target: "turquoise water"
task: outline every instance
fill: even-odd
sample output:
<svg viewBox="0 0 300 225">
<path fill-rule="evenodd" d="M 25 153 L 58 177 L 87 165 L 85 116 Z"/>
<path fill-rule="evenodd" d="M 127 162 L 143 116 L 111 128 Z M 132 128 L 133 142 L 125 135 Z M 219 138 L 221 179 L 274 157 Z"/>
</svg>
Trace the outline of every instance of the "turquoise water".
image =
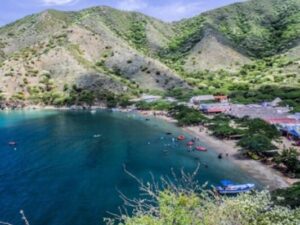
<svg viewBox="0 0 300 225">
<path fill-rule="evenodd" d="M 118 212 L 118 207 L 122 205 L 118 190 L 130 197 L 138 197 L 139 193 L 137 183 L 123 171 L 123 164 L 131 172 L 145 181 L 150 180 L 150 171 L 155 177 L 171 175 L 171 167 L 178 173 L 182 167 L 187 171 L 193 171 L 200 161 L 201 168 L 197 178 L 200 183 L 208 182 L 215 185 L 221 179 L 232 179 L 238 182 L 255 181 L 227 160 L 219 160 L 216 153 L 211 150 L 207 153 L 195 152 L 188 152 L 184 143 L 172 142 L 172 137 L 165 134 L 171 131 L 176 136 L 182 132 L 173 125 L 154 119 L 147 121 L 142 117 L 131 114 L 102 111 L 95 114 L 87 112 L 26 111 L 20 112 L 0 113 L 0 220 L 7 221 L 15 225 L 22 224 L 19 213 L 20 209 L 24 210 L 31 224 L 42 225 L 88 225 L 103 224 L 103 218 L 109 216 L 108 212 Z M 16 149 L 7 145 L 12 139 L 18 143 Z M 206 163 L 209 168 L 204 168 Z"/>
</svg>

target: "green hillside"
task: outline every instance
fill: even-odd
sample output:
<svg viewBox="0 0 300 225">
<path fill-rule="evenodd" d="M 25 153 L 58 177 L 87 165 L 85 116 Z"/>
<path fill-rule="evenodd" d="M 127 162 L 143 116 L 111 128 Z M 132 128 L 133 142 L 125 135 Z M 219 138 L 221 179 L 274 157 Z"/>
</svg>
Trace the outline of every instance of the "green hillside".
<svg viewBox="0 0 300 225">
<path fill-rule="evenodd" d="M 46 100 L 47 105 L 56 103 L 65 104 L 72 95 L 72 86 L 88 91 L 99 100 L 108 93 L 111 95 L 133 97 L 143 92 L 158 93 L 170 92 L 174 89 L 192 90 L 196 93 L 226 93 L 234 95 L 239 100 L 267 85 L 279 88 L 299 88 L 300 54 L 300 0 L 252 0 L 231 5 L 204 13 L 193 18 L 171 23 L 166 23 L 140 13 L 122 11 L 107 7 L 95 7 L 76 12 L 63 12 L 52 10 L 29 16 L 0 28 L 0 88 L 2 99 L 17 101 L 37 102 Z M 251 100 L 261 100 L 261 97 Z"/>
<path fill-rule="evenodd" d="M 286 0 L 282 1 L 276 0 L 253 0 L 248 2 L 239 3 L 204 13 L 196 17 L 175 23 L 175 27 L 177 35 L 171 39 L 168 50 L 173 53 L 176 50 L 182 52 L 187 52 L 196 43 L 201 39 L 201 33 L 208 27 L 212 27 L 229 39 L 234 43 L 237 48 L 243 48 L 250 56 L 259 57 L 272 56 L 285 51 L 296 45 L 300 34 L 300 0 Z"/>
</svg>

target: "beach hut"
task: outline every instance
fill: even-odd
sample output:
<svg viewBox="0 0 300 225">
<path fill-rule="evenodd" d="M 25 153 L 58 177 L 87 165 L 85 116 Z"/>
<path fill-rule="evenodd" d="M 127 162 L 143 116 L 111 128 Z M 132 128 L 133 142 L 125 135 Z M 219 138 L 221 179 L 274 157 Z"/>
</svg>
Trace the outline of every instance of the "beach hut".
<svg viewBox="0 0 300 225">
<path fill-rule="evenodd" d="M 155 102 L 161 99 L 163 97 L 159 96 L 149 95 L 144 94 L 139 98 L 130 100 L 132 101 L 130 102 L 138 102 L 143 101 L 149 103 Z"/>
<path fill-rule="evenodd" d="M 202 102 L 207 101 L 211 101 L 215 100 L 214 96 L 212 95 L 201 95 L 199 96 L 195 96 L 190 99 L 190 104 L 198 105 Z"/>
<path fill-rule="evenodd" d="M 224 102 L 222 103 L 228 102 L 228 97 L 223 95 L 218 95 L 220 96 L 214 96 L 214 99 L 219 102 Z"/>
<path fill-rule="evenodd" d="M 300 139 L 300 125 L 296 126 L 298 125 L 291 127 L 288 132 L 291 136 L 294 136 L 292 137 L 298 140 Z"/>
<path fill-rule="evenodd" d="M 211 103 L 209 104 L 201 104 L 199 109 L 205 113 L 222 113 L 226 112 L 230 110 L 230 105 L 227 103 Z"/>
<path fill-rule="evenodd" d="M 293 118 L 284 117 L 282 118 L 271 118 L 265 119 L 266 122 L 273 125 L 284 126 L 291 125 L 295 125 L 299 123 L 300 124 L 297 120 Z"/>
</svg>

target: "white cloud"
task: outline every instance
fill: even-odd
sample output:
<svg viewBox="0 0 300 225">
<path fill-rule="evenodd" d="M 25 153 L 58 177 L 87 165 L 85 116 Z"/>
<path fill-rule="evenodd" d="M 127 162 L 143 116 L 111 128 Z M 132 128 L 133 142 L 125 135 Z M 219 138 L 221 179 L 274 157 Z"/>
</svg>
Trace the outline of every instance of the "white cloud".
<svg viewBox="0 0 300 225">
<path fill-rule="evenodd" d="M 187 3 L 182 0 L 178 1 L 173 1 L 173 3 L 169 4 L 152 5 L 152 4 L 146 2 L 149 0 L 119 0 L 115 7 L 122 10 L 133 11 L 139 11 L 158 18 L 168 21 L 178 20 L 179 18 L 190 17 L 188 16 L 194 15 L 200 12 L 201 11 L 200 9 L 203 4 L 203 2 L 202 1 L 198 2 L 191 2 Z"/>
<path fill-rule="evenodd" d="M 204 7 L 204 3 L 202 1 L 198 2 L 189 2 L 189 3 L 182 1 L 176 2 L 174 1 L 173 3 L 166 5 L 156 6 L 150 7 L 146 10 L 145 11 L 146 13 L 158 18 L 160 18 L 166 21 L 172 21 L 177 20 L 183 18 L 190 17 L 198 14 L 203 11 Z"/>
<path fill-rule="evenodd" d="M 42 0 L 42 2 L 46 5 L 64 5 L 74 3 L 75 3 L 79 0 Z"/>
<path fill-rule="evenodd" d="M 119 1 L 116 7 L 123 10 L 133 11 L 142 10 L 148 7 L 148 5 L 145 1 L 141 0 L 123 0 Z"/>
</svg>

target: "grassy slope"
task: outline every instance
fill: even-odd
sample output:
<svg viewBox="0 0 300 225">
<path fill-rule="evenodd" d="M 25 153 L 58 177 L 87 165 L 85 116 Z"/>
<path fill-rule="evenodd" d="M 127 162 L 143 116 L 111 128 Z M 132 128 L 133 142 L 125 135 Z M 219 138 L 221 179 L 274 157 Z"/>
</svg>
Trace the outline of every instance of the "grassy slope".
<svg viewBox="0 0 300 225">
<path fill-rule="evenodd" d="M 258 57 L 270 56 L 284 51 L 292 46 L 294 41 L 299 38 L 300 32 L 300 0 L 287 0 L 283 1 L 275 0 L 254 0 L 243 3 L 239 3 L 210 12 L 203 15 L 208 18 L 208 22 L 214 26 L 234 42 L 247 50 L 250 55 Z"/>
<path fill-rule="evenodd" d="M 160 47 L 165 41 L 167 29 L 164 23 L 137 13 L 123 12 L 106 7 L 97 7 L 78 12 L 66 13 L 53 10 L 49 10 L 39 14 L 30 16 L 0 29 L 0 58 L 6 58 L 0 67 L 1 81 L 0 89 L 11 94 L 15 91 L 27 95 L 28 83 L 38 87 L 44 70 L 50 73 L 61 91 L 65 83 L 84 83 L 82 74 L 86 74 L 86 81 L 95 82 L 95 86 L 91 84 L 86 85 L 108 90 L 120 93 L 123 89 L 136 94 L 140 91 L 138 87 L 162 90 L 177 86 L 186 86 L 176 74 L 158 61 L 144 55 L 150 49 L 146 46 Z M 37 71 L 33 79 L 28 73 L 29 70 Z M 94 79 L 96 75 L 101 76 L 101 81 L 90 79 L 91 75 Z M 20 84 L 20 88 L 8 81 L 14 79 L 16 84 Z M 155 33 L 154 37 L 151 32 Z"/>
<path fill-rule="evenodd" d="M 153 58 L 157 58 L 173 69 L 177 71 L 193 86 L 212 93 L 226 93 L 246 88 L 248 91 L 265 84 L 299 87 L 299 41 L 300 31 L 299 0 L 287 0 L 283 2 L 278 0 L 253 0 L 231 5 L 202 14 L 193 18 L 170 24 L 155 19 L 135 12 L 125 12 L 106 7 L 96 7 L 77 12 L 68 13 L 51 10 L 38 14 L 29 16 L 4 27 L 0 28 L 0 66 L 5 68 L 4 75 L 9 84 L 8 77 L 17 73 L 14 69 L 20 67 L 18 73 L 24 74 L 16 79 L 24 81 L 24 75 L 31 71 L 37 69 L 32 65 L 39 64 L 38 69 L 49 68 L 59 68 L 60 60 L 46 59 L 58 53 L 66 62 L 60 64 L 61 68 L 71 68 L 60 71 L 64 77 L 72 77 L 72 71 L 83 71 L 105 75 L 114 80 L 121 85 L 130 86 L 134 89 L 138 88 L 137 82 L 151 89 L 157 86 L 163 89 L 181 86 L 173 72 Z M 267 56 L 273 56 L 272 58 L 260 60 L 258 59 Z M 281 53 L 286 53 L 286 57 L 282 56 L 276 57 Z M 47 65 L 47 61 L 53 62 L 51 66 Z M 215 72 L 209 72 L 204 69 L 211 69 Z M 248 62 L 250 56 L 253 62 Z M 169 84 L 169 80 L 176 79 Z M 223 69 L 230 71 L 224 73 Z M 77 50 L 73 51 L 75 45 Z M 4 58 L 8 59 L 3 63 Z M 250 64 L 242 67 L 246 63 Z"/>
<path fill-rule="evenodd" d="M 295 41 L 299 39 L 300 31 L 300 0 L 287 0 L 283 1 L 275 0 L 253 0 L 241 3 L 238 3 L 204 13 L 196 17 L 178 22 L 174 25 L 177 32 L 175 37 L 170 41 L 169 52 L 187 52 L 201 39 L 201 35 L 207 27 L 212 27 L 229 39 L 235 43 L 235 47 L 244 49 L 250 56 L 259 57 L 270 56 L 281 52 L 292 47 Z"/>
</svg>

